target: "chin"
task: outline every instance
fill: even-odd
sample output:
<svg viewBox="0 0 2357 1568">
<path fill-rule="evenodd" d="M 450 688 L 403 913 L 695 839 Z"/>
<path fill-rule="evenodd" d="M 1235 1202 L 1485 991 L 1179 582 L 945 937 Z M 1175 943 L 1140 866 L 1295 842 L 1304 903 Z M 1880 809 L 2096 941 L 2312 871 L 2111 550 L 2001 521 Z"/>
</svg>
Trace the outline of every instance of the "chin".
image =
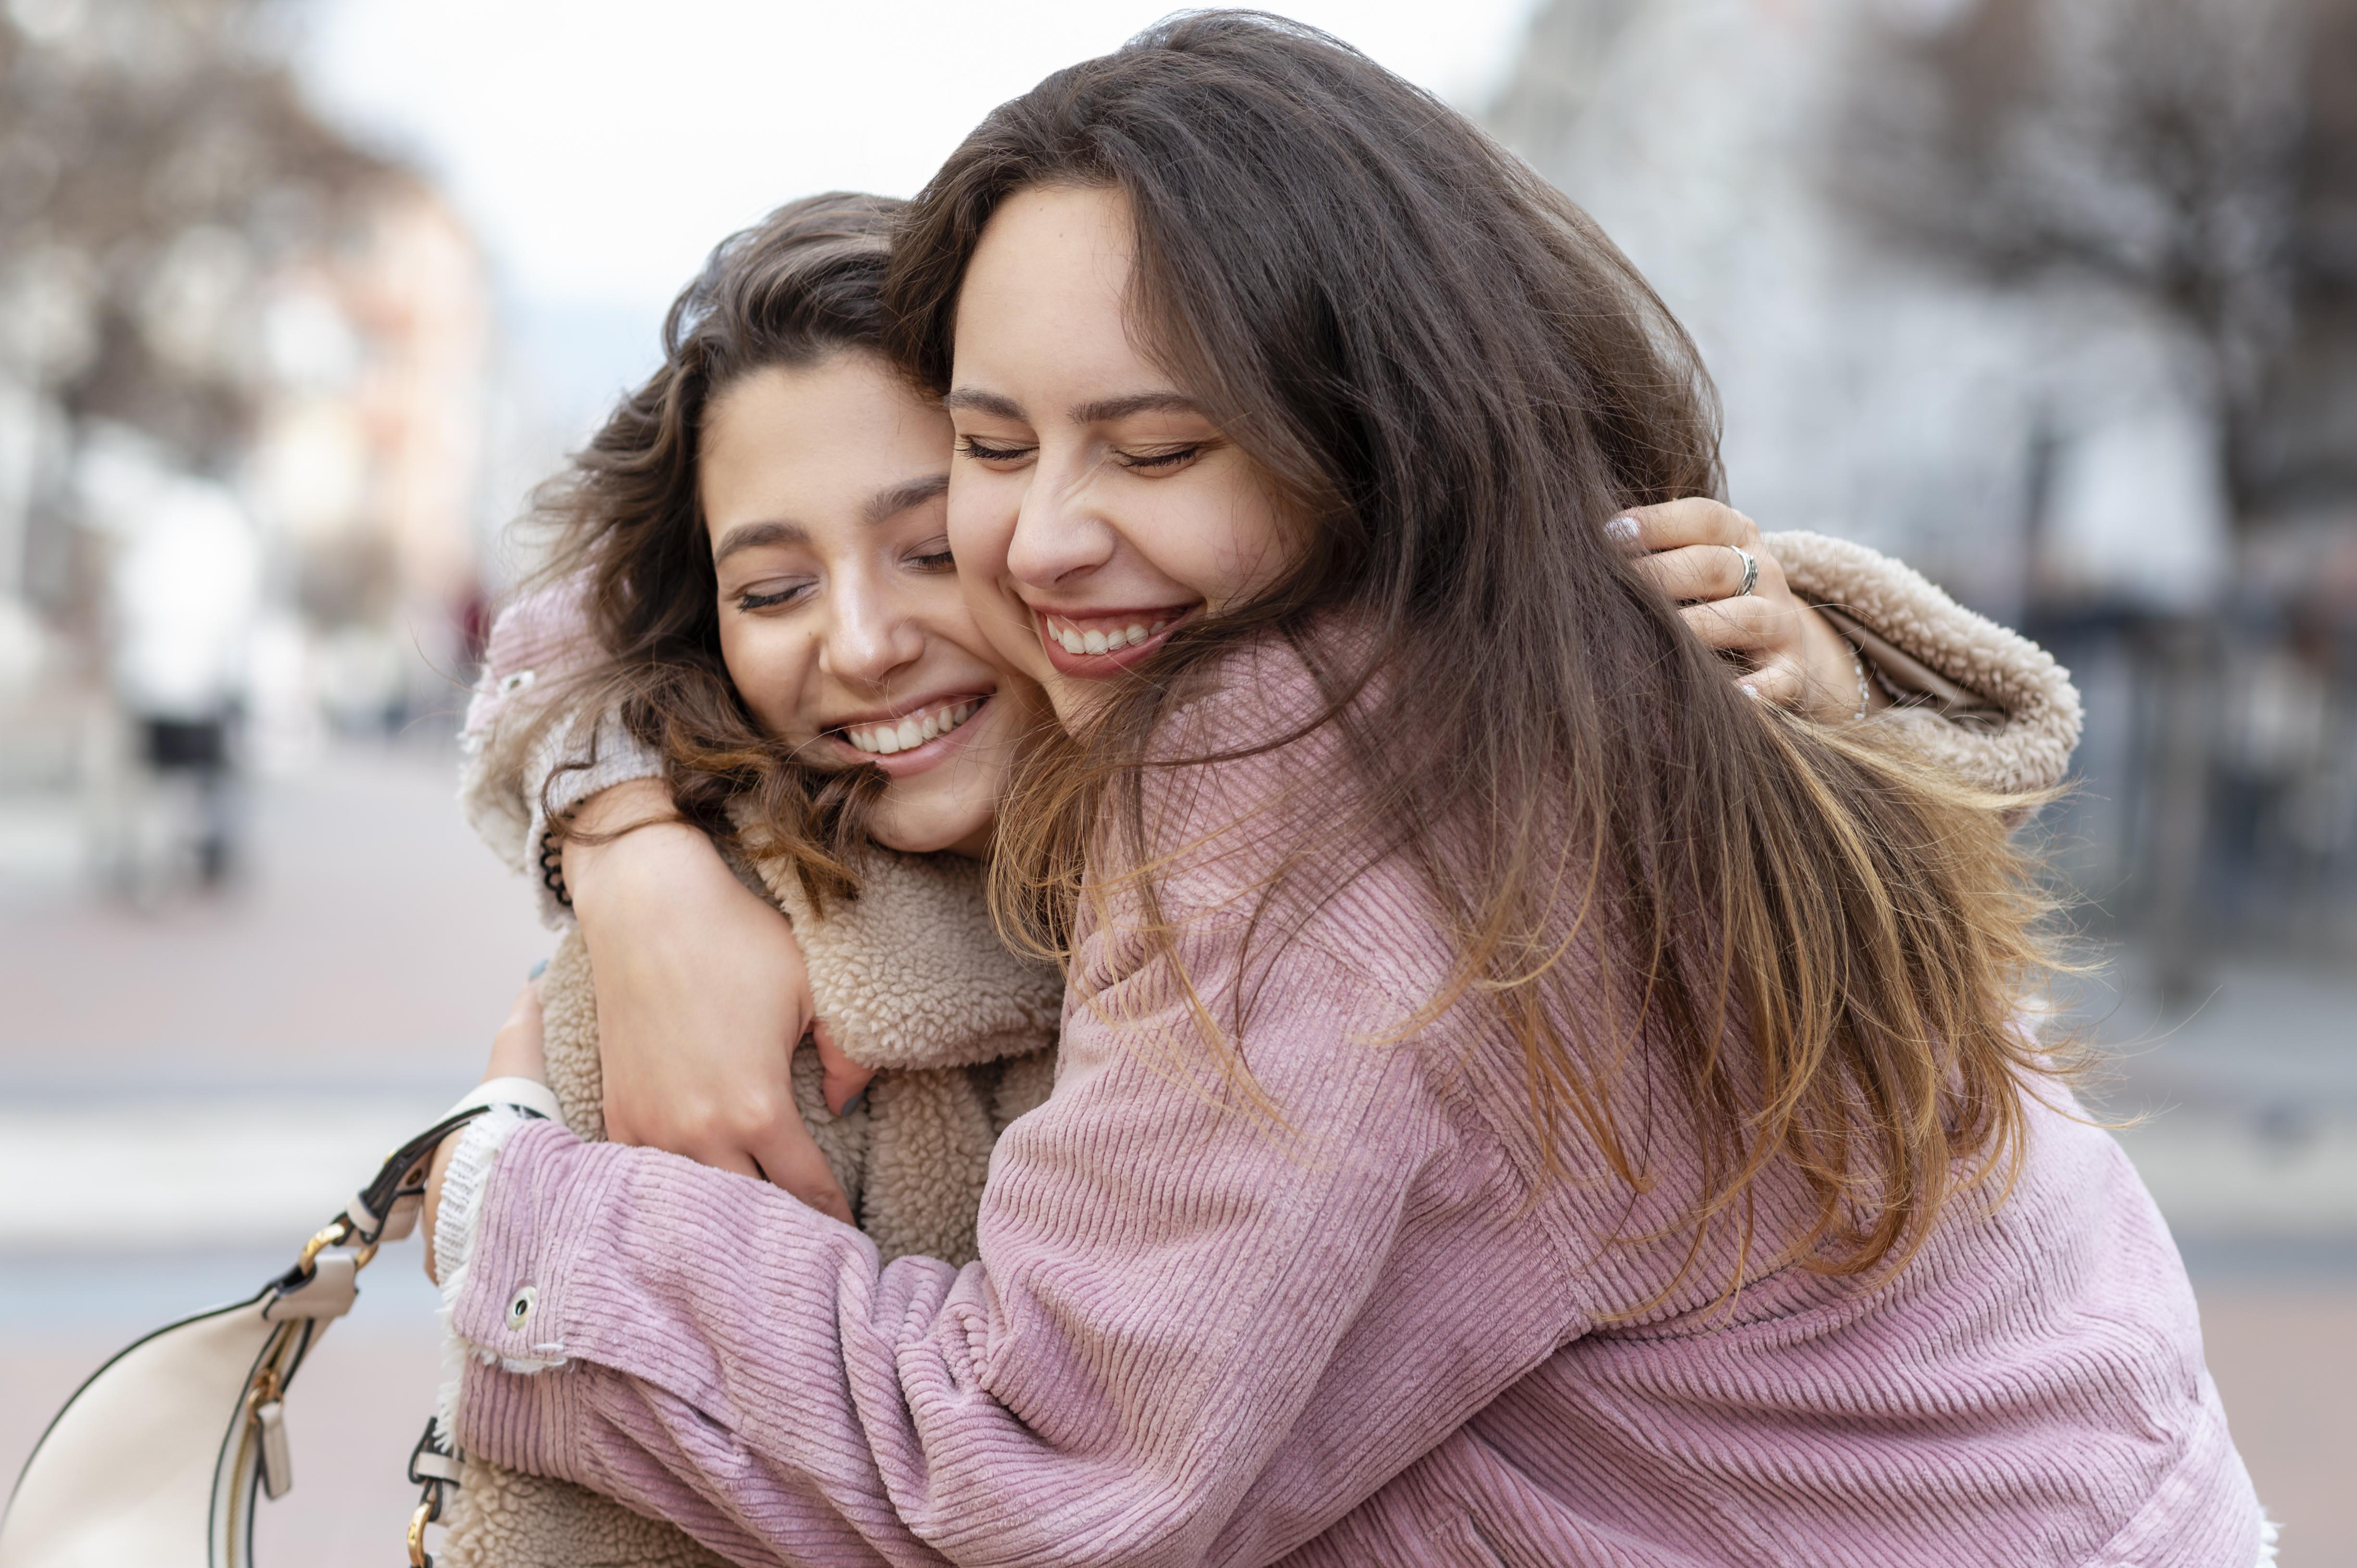
<svg viewBox="0 0 2357 1568">
<path fill-rule="evenodd" d="M 886 848 L 907 854 L 930 854 L 957 851 L 986 835 L 991 825 L 990 813 L 953 812 L 916 809 L 896 810 L 888 803 L 872 817 L 871 837 Z"/>
</svg>

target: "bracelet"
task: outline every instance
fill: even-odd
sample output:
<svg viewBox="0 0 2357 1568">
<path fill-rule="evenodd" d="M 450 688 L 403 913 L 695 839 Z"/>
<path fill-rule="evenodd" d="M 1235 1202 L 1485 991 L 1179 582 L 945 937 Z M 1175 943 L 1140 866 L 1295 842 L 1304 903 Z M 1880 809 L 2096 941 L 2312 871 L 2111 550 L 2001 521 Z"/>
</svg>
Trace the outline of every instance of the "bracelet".
<svg viewBox="0 0 2357 1568">
<path fill-rule="evenodd" d="M 573 904 L 564 879 L 562 865 L 562 846 L 544 832 L 538 859 L 544 885 L 560 907 L 570 909 Z"/>
<path fill-rule="evenodd" d="M 1870 706 L 1871 686 L 1866 664 L 1857 646 L 1845 639 L 1845 645 L 1850 654 L 1858 687 L 1859 704 L 1852 722 L 1861 721 L 1867 717 Z"/>
</svg>

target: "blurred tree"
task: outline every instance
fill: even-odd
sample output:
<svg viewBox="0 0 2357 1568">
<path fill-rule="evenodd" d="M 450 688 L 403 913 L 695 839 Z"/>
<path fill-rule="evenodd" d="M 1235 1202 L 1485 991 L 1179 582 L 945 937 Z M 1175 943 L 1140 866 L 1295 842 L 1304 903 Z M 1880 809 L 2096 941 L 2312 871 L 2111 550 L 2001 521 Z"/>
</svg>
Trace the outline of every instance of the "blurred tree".
<svg viewBox="0 0 2357 1568">
<path fill-rule="evenodd" d="M 2242 489 L 2249 419 L 2290 322 L 2309 100 L 2301 65 L 2309 6 L 2341 0 L 1877 0 L 1860 37 L 1865 58 L 1846 75 L 1854 96 L 1832 153 L 1838 188 L 1892 235 L 2014 285 L 2061 272 L 2098 280 L 2143 296 L 2190 326 L 2210 350 L 2228 427 L 2230 483 Z"/>
<path fill-rule="evenodd" d="M 2204 347 L 2233 518 L 2245 534 L 2297 532 L 2322 516 L 2325 534 L 2357 517 L 2357 0 L 1872 0 L 1843 128 L 1830 153 L 1836 190 L 1888 236 L 2015 286 L 2061 279 L 2092 280 L 2165 313 Z M 2122 605 L 2058 603 L 2038 629 L 2074 664 L 2104 643 L 2129 649 L 2136 669 L 2137 779 L 2103 781 L 2108 790 L 2141 784 L 2125 903 L 2141 916 L 2164 991 L 2197 994 L 2211 929 L 2225 918 L 2204 891 L 2233 843 L 2265 831 L 2224 816 L 2265 808 L 2215 795 L 2233 719 L 2254 706 L 2247 669 L 2286 666 L 2285 628 L 2313 611 L 2321 583 L 2220 584 L 2240 626 Z M 2316 682 L 2332 680 L 2330 653 L 2303 658 Z M 2301 767 L 2327 766 L 2320 738 Z M 2292 552 L 2322 559 L 2329 541 Z"/>
<path fill-rule="evenodd" d="M 11 0 L 0 9 L 0 374 L 22 384 L 70 432 L 104 420 L 139 430 L 195 472 L 225 472 L 248 439 L 263 335 L 253 328 L 257 281 L 290 253 L 331 247 L 375 183 L 399 172 L 322 124 L 305 104 L 282 59 L 285 8 L 273 0 Z M 53 603 L 66 589 L 59 553 L 61 472 L 29 497 L 39 564 L 26 585 Z"/>
</svg>

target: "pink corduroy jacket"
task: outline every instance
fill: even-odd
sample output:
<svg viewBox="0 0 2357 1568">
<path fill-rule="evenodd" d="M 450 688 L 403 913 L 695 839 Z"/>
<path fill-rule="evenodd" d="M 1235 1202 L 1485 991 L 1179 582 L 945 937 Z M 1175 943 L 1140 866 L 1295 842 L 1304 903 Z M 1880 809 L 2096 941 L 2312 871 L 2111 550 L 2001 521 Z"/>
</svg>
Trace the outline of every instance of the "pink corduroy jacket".
<svg viewBox="0 0 2357 1568">
<path fill-rule="evenodd" d="M 484 1177 L 439 1216 L 453 1242 L 452 1327 L 473 1351 L 458 1398 L 457 1435 L 483 1457 L 611 1493 L 746 1563 L 1196 1564 L 2029 1565 L 2252 1568 L 2262 1519 L 2204 1365 L 2194 1301 L 2170 1236 L 2118 1144 L 2054 1090 L 2032 1100 L 2022 1174 L 2005 1203 L 1958 1199 L 1904 1271 L 1884 1281 L 1789 1268 L 1752 1279 L 1730 1305 L 1709 1262 L 1681 1278 L 1684 1240 L 1633 1241 L 1669 1220 L 1698 1176 L 1666 1078 L 1652 1080 L 1652 1190 L 1635 1197 L 1579 1142 L 1566 1144 L 1568 1176 L 1541 1185 L 1517 1048 L 1488 1011 L 1464 1004 L 1401 1036 L 1450 967 L 1450 949 L 1415 874 L 1381 860 L 1311 906 L 1290 940 L 1244 938 L 1249 888 L 1277 845 L 1320 820 L 1332 761 L 1316 738 L 1218 771 L 1157 806 L 1158 837 L 1191 849 L 1164 889 L 1185 973 L 1217 1014 L 1241 981 L 1254 993 L 1243 1053 L 1286 1127 L 1217 1104 L 1175 972 L 1113 917 L 1083 925 L 1074 967 L 1095 1005 L 1068 1002 L 1055 1093 L 1002 1136 L 981 1207 L 980 1261 L 961 1270 L 916 1257 L 881 1268 L 870 1241 L 759 1182 L 528 1122 L 477 1153 Z M 1299 668 L 1270 658 L 1189 712 L 1220 738 L 1309 699 Z M 1767 1250 L 1804 1219 L 1799 1193 L 1770 1181 L 1757 1216 Z"/>
</svg>

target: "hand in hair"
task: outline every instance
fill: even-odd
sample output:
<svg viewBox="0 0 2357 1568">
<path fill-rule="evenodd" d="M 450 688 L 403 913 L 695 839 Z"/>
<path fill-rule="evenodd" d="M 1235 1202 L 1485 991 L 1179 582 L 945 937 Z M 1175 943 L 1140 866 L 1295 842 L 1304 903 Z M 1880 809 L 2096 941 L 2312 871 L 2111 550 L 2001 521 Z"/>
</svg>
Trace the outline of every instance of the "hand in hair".
<svg viewBox="0 0 2357 1568">
<path fill-rule="evenodd" d="M 650 779 L 615 786 L 584 803 L 578 822 L 593 835 L 630 830 L 598 843 L 567 841 L 563 871 L 595 972 L 607 1133 L 615 1142 L 662 1148 L 719 1168 L 766 1178 L 822 1212 L 853 1223 L 848 1201 L 795 1111 L 789 1071 L 794 1047 L 815 1023 L 806 972 L 790 924 L 775 907 L 740 884 L 703 832 L 675 820 L 662 785 Z M 840 1108 L 866 1081 L 818 1028 L 829 1105 Z"/>
<path fill-rule="evenodd" d="M 1633 510 L 1626 515 L 1634 530 L 1615 524 L 1643 573 L 1683 607 L 1684 619 L 1704 642 L 1743 661 L 1738 680 L 1764 700 L 1833 723 L 1857 715 L 1861 700 L 1860 671 L 1849 645 L 1828 619 L 1792 594 L 1782 570 L 1750 518 L 1714 499 L 1692 498 Z M 1738 548 L 1756 558 L 1759 571 L 1749 595 L 1739 594 L 1744 569 Z M 1869 709 L 1888 706 L 1889 700 L 1877 682 L 1867 682 L 1864 694 Z"/>
</svg>

